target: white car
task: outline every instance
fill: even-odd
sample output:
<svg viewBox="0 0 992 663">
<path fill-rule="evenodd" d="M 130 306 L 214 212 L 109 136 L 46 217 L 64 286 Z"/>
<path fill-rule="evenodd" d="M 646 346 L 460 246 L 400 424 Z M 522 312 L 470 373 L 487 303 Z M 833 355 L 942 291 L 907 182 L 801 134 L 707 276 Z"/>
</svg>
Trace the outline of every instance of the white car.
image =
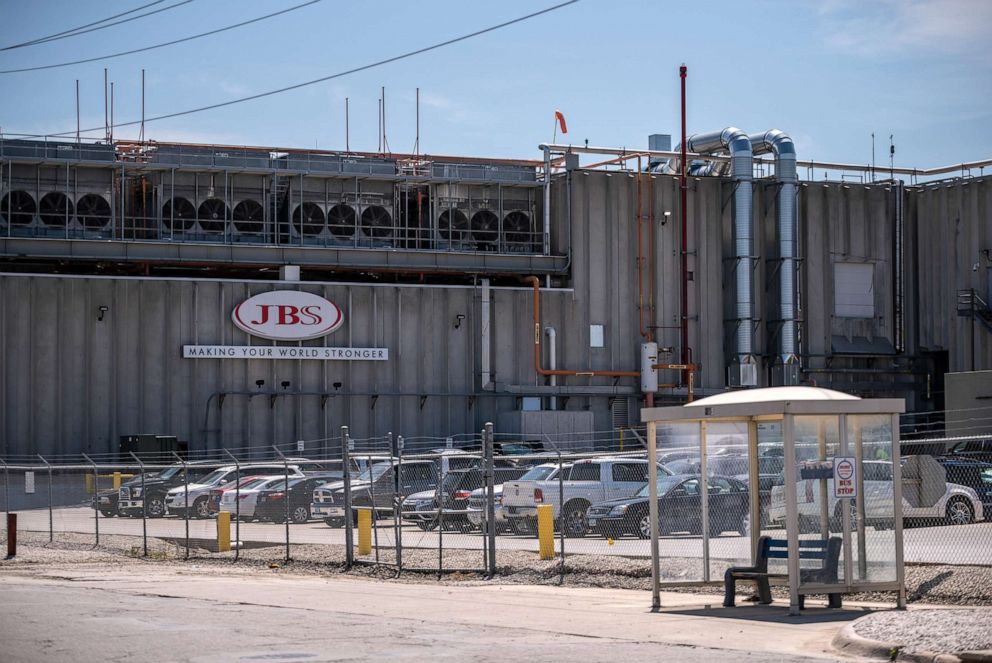
<svg viewBox="0 0 992 663">
<path fill-rule="evenodd" d="M 975 491 L 968 487 L 948 482 L 944 495 L 931 507 L 913 507 L 903 496 L 902 507 L 904 520 L 916 519 L 943 520 L 951 524 L 966 524 L 985 519 L 982 503 Z M 866 524 L 878 527 L 891 527 L 893 517 L 892 464 L 886 461 L 865 461 L 862 465 L 864 473 L 863 482 Z M 798 479 L 796 486 L 798 511 L 800 519 L 815 521 L 820 517 L 820 492 L 818 479 Z M 834 498 L 833 479 L 827 479 L 828 508 L 831 531 L 840 531 L 844 503 L 848 504 L 851 511 L 852 524 L 856 518 L 855 501 L 849 498 Z M 785 487 L 780 483 L 772 487 L 768 516 L 770 524 L 784 527 L 786 518 Z"/>
<path fill-rule="evenodd" d="M 285 480 L 284 474 L 257 477 L 237 488 L 229 488 L 222 493 L 219 506 L 220 511 L 238 515 L 242 520 L 249 520 L 255 517 L 255 509 L 260 492 L 276 485 Z"/>
<path fill-rule="evenodd" d="M 179 486 L 168 491 L 166 495 L 166 507 L 169 515 L 186 516 L 186 506 L 188 502 L 190 515 L 199 518 L 206 518 L 210 516 L 209 496 L 212 489 L 219 488 L 248 476 L 277 475 L 285 476 L 286 467 L 279 463 L 267 463 L 269 464 L 232 465 L 220 467 L 202 478 L 199 482 L 185 486 Z M 296 465 L 289 465 L 288 472 L 290 477 L 299 477 L 304 475 Z"/>
</svg>

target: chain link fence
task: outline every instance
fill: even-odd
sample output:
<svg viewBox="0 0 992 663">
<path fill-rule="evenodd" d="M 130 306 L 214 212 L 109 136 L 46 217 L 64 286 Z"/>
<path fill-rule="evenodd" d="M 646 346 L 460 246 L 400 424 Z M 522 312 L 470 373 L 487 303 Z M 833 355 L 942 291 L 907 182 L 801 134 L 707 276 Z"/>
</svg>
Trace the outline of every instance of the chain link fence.
<svg viewBox="0 0 992 663">
<path fill-rule="evenodd" d="M 16 533 L 22 542 L 44 545 L 88 545 L 144 557 L 199 558 L 223 554 L 231 559 L 332 560 L 348 566 L 370 566 L 401 573 L 508 575 L 532 572 L 535 581 L 567 582 L 570 574 L 622 574 L 640 578 L 649 573 L 650 535 L 647 483 L 650 473 L 641 431 L 626 429 L 524 441 L 486 429 L 474 435 L 405 439 L 397 433 L 355 440 L 344 427 L 341 436 L 295 444 L 174 455 L 12 459 L 0 466 L 4 540 L 11 536 L 5 515 L 16 514 Z M 702 449 L 674 426 L 659 432 L 658 461 L 661 578 L 664 583 L 718 582 L 727 567 L 748 563 L 757 534 L 784 537 L 773 495 L 782 489 L 784 458 L 759 454 L 756 463 L 748 459 L 744 433 L 729 424 L 713 424 Z M 910 565 L 960 565 L 992 567 L 992 465 L 915 456 L 904 467 L 904 559 Z M 877 551 L 890 549 L 892 498 L 873 489 L 888 469 L 881 444 L 865 467 L 866 544 L 853 552 L 854 573 L 880 573 L 889 568 Z M 842 513 L 812 514 L 799 528 L 811 537 L 834 528 Z M 542 508 L 551 511 L 550 554 L 542 561 L 537 522 Z M 757 502 L 760 522 L 750 523 L 751 501 Z M 802 481 L 796 489 L 802 501 L 809 487 Z"/>
</svg>

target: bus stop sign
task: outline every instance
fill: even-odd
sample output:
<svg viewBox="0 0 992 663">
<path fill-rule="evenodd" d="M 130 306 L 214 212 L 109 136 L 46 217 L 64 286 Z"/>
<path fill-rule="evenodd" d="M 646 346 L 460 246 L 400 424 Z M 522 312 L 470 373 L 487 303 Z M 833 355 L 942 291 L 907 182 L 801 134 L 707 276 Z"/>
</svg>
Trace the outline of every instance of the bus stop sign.
<svg viewBox="0 0 992 663">
<path fill-rule="evenodd" d="M 855 457 L 834 457 L 833 470 L 834 496 L 838 498 L 856 498 L 858 490 L 857 473 L 857 465 Z"/>
</svg>

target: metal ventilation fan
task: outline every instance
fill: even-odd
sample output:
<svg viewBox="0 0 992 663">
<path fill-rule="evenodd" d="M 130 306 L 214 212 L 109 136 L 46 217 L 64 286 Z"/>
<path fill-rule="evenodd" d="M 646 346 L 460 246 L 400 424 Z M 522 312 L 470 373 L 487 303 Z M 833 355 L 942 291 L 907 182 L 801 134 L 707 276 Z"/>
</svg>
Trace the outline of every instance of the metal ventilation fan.
<svg viewBox="0 0 992 663">
<path fill-rule="evenodd" d="M 251 199 L 247 199 L 239 202 L 234 208 L 232 214 L 233 222 L 236 229 L 242 233 L 261 233 L 264 223 L 264 209 L 260 203 Z"/>
<path fill-rule="evenodd" d="M 39 216 L 44 224 L 48 226 L 59 226 L 64 227 L 73 214 L 73 206 L 66 195 L 61 192 L 50 192 L 43 196 L 39 204 Z"/>
<path fill-rule="evenodd" d="M 506 242 L 510 244 L 521 245 L 530 244 L 533 239 L 531 229 L 530 218 L 526 213 L 519 211 L 512 211 L 504 217 L 503 224 L 504 235 Z"/>
<path fill-rule="evenodd" d="M 111 210 L 109 202 L 102 196 L 95 194 L 86 194 L 79 199 L 76 206 L 77 218 L 84 228 L 91 229 L 103 229 L 108 223 L 111 216 Z"/>
<path fill-rule="evenodd" d="M 345 204 L 336 204 L 328 211 L 327 218 L 328 225 L 332 234 L 339 237 L 350 237 L 354 234 L 355 228 L 356 214 L 354 208 Z"/>
<path fill-rule="evenodd" d="M 36 211 L 35 202 L 28 192 L 20 190 L 15 190 L 4 196 L 0 202 L 0 215 L 5 223 L 9 221 L 13 225 L 20 225 L 25 226 L 31 223 Z"/>
<path fill-rule="evenodd" d="M 447 240 L 455 239 L 460 240 L 468 237 L 469 225 L 469 219 L 462 210 L 450 209 L 441 213 L 438 218 L 438 226 L 441 237 Z"/>
<path fill-rule="evenodd" d="M 180 197 L 175 197 L 163 204 L 162 216 L 164 224 L 173 231 L 188 231 L 193 227 L 196 214 L 196 210 L 192 204 L 188 199 Z"/>
<path fill-rule="evenodd" d="M 223 232 L 227 216 L 227 207 L 225 202 L 218 198 L 208 198 L 200 204 L 197 214 L 197 219 L 202 230 L 214 233 Z"/>
<path fill-rule="evenodd" d="M 472 235 L 475 241 L 481 244 L 494 244 L 498 239 L 498 231 L 499 221 L 498 217 L 494 212 L 487 210 L 481 210 L 472 215 L 471 224 Z"/>
<path fill-rule="evenodd" d="M 381 238 L 390 237 L 393 231 L 391 215 L 383 206 L 373 205 L 366 208 L 363 212 L 361 218 L 363 232 L 368 236 L 376 238 Z"/>
<path fill-rule="evenodd" d="M 292 223 L 297 232 L 306 236 L 314 236 L 320 234 L 324 226 L 324 215 L 323 211 L 317 204 L 310 202 L 305 202 L 297 206 L 293 213 Z M 301 213 L 302 215 L 302 225 L 301 222 Z"/>
</svg>

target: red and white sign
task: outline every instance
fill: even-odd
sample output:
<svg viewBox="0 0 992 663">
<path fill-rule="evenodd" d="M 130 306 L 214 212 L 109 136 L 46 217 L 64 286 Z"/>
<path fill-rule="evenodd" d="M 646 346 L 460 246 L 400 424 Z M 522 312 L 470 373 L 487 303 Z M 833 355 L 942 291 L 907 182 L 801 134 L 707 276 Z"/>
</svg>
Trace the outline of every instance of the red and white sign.
<svg viewBox="0 0 992 663">
<path fill-rule="evenodd" d="M 833 464 L 834 475 L 833 480 L 835 497 L 840 498 L 852 498 L 857 497 L 857 461 L 855 457 L 834 457 Z"/>
<path fill-rule="evenodd" d="M 280 290 L 262 293 L 249 298 L 234 308 L 231 317 L 236 326 L 252 335 L 272 340 L 302 341 L 322 337 L 338 329 L 343 323 L 343 313 L 337 305 L 317 295 L 305 292 Z"/>
</svg>

